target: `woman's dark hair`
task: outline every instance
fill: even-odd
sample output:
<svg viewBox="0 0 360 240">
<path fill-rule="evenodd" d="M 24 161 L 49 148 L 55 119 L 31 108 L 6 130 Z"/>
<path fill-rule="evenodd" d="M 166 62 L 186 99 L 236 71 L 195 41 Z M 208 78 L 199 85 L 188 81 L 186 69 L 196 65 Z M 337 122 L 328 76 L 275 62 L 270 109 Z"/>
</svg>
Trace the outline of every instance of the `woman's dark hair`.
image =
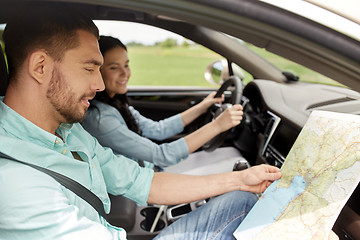
<svg viewBox="0 0 360 240">
<path fill-rule="evenodd" d="M 102 54 L 104 56 L 106 52 L 115 48 L 120 47 L 126 50 L 127 52 L 127 48 L 119 39 L 109 36 L 105 36 L 101 35 L 99 39 L 99 47 Z"/>
<path fill-rule="evenodd" d="M 105 103 L 116 108 L 120 113 L 123 117 L 129 129 L 138 134 L 141 135 L 141 131 L 135 119 L 131 113 L 129 109 L 129 102 L 128 98 L 126 94 L 117 94 L 112 98 L 110 98 L 106 91 L 102 91 L 97 93 L 95 97 L 97 100 Z M 105 56 L 106 52 L 115 48 L 120 47 L 127 51 L 126 46 L 118 39 L 113 37 L 107 36 L 100 36 L 99 43 L 100 50 L 103 56 Z"/>
</svg>

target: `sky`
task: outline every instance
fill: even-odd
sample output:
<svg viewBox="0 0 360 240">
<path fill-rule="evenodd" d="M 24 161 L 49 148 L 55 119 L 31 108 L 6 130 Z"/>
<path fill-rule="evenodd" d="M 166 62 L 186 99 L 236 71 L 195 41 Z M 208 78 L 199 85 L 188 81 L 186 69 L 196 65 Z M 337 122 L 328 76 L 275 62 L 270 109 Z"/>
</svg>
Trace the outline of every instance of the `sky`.
<svg viewBox="0 0 360 240">
<path fill-rule="evenodd" d="M 172 38 L 177 40 L 180 44 L 185 40 L 182 36 L 154 27 L 137 23 L 124 22 L 114 21 L 94 21 L 98 27 L 101 35 L 109 35 L 118 38 L 125 44 L 135 41 L 142 44 L 147 45 L 152 45 L 156 42 L 164 41 L 168 38 Z"/>
<path fill-rule="evenodd" d="M 335 0 L 290 0 L 292 1 L 284 0 L 261 0 L 263 1 L 277 6 L 288 10 L 322 24 L 352 37 L 356 39 L 360 40 L 360 18 L 358 13 L 360 6 L 360 0 L 341 0 L 343 1 Z"/>
</svg>

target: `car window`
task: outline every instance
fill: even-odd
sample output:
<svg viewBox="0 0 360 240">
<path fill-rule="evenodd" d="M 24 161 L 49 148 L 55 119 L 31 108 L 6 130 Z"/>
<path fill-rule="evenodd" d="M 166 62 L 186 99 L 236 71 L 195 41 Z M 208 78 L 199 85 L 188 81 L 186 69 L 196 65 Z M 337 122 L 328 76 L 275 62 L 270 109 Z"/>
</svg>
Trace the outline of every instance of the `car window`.
<svg viewBox="0 0 360 240">
<path fill-rule="evenodd" d="M 5 26 L 5 24 L 0 24 L 0 41 L 1 45 L 5 45 L 4 44 L 2 36 Z"/>
<path fill-rule="evenodd" d="M 109 35 L 118 38 L 127 46 L 131 70 L 131 77 L 129 82 L 129 86 L 183 86 L 206 87 L 216 87 L 205 80 L 204 75 L 206 69 L 209 64 L 214 61 L 222 58 L 220 55 L 202 46 L 171 32 L 154 27 L 136 23 L 132 23 L 109 21 L 94 21 L 98 27 L 101 35 Z"/>
<path fill-rule="evenodd" d="M 100 34 L 113 36 L 118 38 L 127 45 L 132 72 L 132 76 L 129 83 L 130 86 L 187 86 L 210 87 L 218 87 L 205 80 L 204 75 L 207 67 L 214 61 L 224 60 L 224 58 L 216 53 L 179 35 L 154 27 L 142 24 L 125 22 L 111 21 L 95 21 L 100 30 Z M 293 62 L 250 44 L 239 40 L 253 51 L 267 60 L 284 72 L 289 72 L 299 77 L 299 81 L 314 83 L 343 86 L 335 81 L 294 62 Z M 253 76 L 237 65 L 233 64 L 233 69 L 241 69 L 243 75 L 242 79 L 245 84 L 253 80 Z M 220 83 L 217 79 L 215 82 Z"/>
</svg>

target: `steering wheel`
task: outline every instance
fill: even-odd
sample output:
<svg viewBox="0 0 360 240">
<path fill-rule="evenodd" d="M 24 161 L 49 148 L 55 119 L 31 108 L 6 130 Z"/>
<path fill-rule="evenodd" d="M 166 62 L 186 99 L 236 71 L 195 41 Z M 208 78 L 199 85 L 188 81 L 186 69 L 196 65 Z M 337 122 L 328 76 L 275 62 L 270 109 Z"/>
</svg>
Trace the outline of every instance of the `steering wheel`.
<svg viewBox="0 0 360 240">
<path fill-rule="evenodd" d="M 235 104 L 241 104 L 242 90 L 243 90 L 241 81 L 237 76 L 232 76 L 227 79 L 224 82 L 218 90 L 214 97 L 214 98 L 221 97 L 224 92 L 229 88 L 232 87 L 231 92 L 230 103 L 216 104 L 209 108 L 206 114 L 204 125 L 211 121 L 215 119 L 224 111 L 228 108 Z M 210 152 L 214 150 L 218 147 L 221 146 L 224 141 L 230 133 L 233 128 L 232 128 L 216 136 L 212 139 L 203 145 L 203 150 Z"/>
</svg>

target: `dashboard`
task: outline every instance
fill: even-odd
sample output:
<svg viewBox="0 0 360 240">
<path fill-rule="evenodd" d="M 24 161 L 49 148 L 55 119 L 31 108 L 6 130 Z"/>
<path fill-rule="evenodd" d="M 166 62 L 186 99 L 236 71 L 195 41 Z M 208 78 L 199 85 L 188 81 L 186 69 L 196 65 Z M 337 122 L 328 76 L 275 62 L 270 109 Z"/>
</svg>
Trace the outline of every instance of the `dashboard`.
<svg viewBox="0 0 360 240">
<path fill-rule="evenodd" d="M 279 83 L 266 80 L 255 80 L 247 84 L 244 89 L 243 94 L 248 103 L 244 109 L 244 121 L 239 138 L 234 141 L 236 145 L 247 154 L 250 154 L 250 163 L 255 164 L 266 163 L 280 167 L 283 163 L 286 157 L 302 128 L 313 110 L 318 110 L 338 112 L 354 114 L 360 114 L 360 94 L 347 88 L 338 87 L 326 85 L 297 82 Z M 245 142 L 253 145 L 251 146 L 246 146 Z"/>
</svg>

